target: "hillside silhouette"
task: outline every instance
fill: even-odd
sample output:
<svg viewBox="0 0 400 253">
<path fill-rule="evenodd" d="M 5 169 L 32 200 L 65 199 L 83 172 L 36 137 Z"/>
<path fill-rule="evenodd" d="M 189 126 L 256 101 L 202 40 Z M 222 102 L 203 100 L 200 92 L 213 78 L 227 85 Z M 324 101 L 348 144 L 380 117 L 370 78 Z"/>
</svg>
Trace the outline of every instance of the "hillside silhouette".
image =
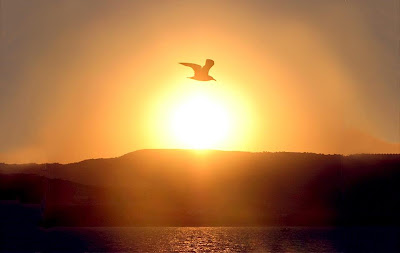
<svg viewBox="0 0 400 253">
<path fill-rule="evenodd" d="M 260 153 L 216 151 L 170 150 L 141 150 L 116 158 L 86 160 L 78 163 L 66 164 L 38 164 L 14 165 L 0 164 L 0 200 L 16 200 L 20 202 L 41 205 L 41 226 L 223 226 L 293 226 L 400 225 L 400 201 L 398 197 L 400 193 L 400 154 L 368 154 L 348 156 L 282 152 L 274 153 Z"/>
</svg>

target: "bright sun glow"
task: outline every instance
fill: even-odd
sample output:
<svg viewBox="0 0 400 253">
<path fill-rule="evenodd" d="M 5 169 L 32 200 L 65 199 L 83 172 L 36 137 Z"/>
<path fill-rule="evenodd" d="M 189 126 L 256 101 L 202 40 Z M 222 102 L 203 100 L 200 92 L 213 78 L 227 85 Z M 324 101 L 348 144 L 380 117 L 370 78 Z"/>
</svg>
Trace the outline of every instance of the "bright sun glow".
<svg viewBox="0 0 400 253">
<path fill-rule="evenodd" d="M 253 139 L 252 133 L 256 131 L 254 116 L 248 102 L 244 97 L 244 93 L 235 91 L 237 86 L 234 82 L 219 81 L 218 83 L 203 83 L 188 80 L 180 81 L 180 76 L 177 80 L 171 80 L 171 85 L 159 90 L 158 94 L 155 94 L 154 99 L 149 100 L 149 109 L 146 113 L 146 124 L 143 124 L 143 136 L 147 138 L 153 147 L 169 149 L 209 149 L 232 150 L 248 150 L 249 144 Z"/>
<path fill-rule="evenodd" d="M 176 139 L 186 148 L 204 149 L 216 147 L 223 142 L 229 134 L 231 125 L 230 118 L 228 114 L 228 110 L 221 104 L 204 95 L 198 95 L 187 99 L 176 107 L 171 118 L 171 129 Z"/>
</svg>

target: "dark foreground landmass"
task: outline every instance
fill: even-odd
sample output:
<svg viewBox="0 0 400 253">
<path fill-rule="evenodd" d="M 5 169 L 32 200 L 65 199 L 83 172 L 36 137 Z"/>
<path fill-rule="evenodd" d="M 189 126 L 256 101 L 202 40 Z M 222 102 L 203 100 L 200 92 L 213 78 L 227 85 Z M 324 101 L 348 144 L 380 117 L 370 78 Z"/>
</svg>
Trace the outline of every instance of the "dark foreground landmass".
<svg viewBox="0 0 400 253">
<path fill-rule="evenodd" d="M 73 164 L 21 165 L 0 164 L 0 199 L 7 210 L 21 206 L 32 209 L 38 225 L 42 227 L 63 226 L 342 226 L 400 226 L 400 155 L 354 155 L 348 156 L 305 153 L 256 153 L 213 151 L 167 150 L 141 150 L 117 158 L 88 160 Z M 17 220 L 26 218 L 26 214 L 9 211 L 0 215 Z"/>
</svg>

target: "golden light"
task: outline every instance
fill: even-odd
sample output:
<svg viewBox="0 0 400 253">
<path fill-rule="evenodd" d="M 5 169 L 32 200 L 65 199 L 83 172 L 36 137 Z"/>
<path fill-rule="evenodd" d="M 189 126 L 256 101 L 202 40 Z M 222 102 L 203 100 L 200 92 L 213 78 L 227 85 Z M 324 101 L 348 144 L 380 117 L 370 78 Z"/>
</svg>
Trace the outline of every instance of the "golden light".
<svg viewBox="0 0 400 253">
<path fill-rule="evenodd" d="M 170 124 L 172 132 L 175 137 L 183 147 L 187 148 L 202 149 L 206 149 L 215 147 L 225 141 L 230 132 L 232 123 L 230 119 L 229 112 L 221 103 L 212 99 L 212 97 L 200 94 L 188 98 L 178 105 L 173 111 Z"/>
<path fill-rule="evenodd" d="M 256 130 L 254 111 L 249 102 L 244 94 L 233 81 L 223 80 L 216 82 L 208 82 L 202 83 L 197 81 L 185 80 L 180 76 L 159 88 L 158 92 L 152 98 L 148 100 L 148 105 L 142 130 L 147 142 L 150 143 L 152 148 L 173 149 L 209 149 L 232 150 L 248 150 L 251 142 L 254 142 L 253 134 Z"/>
</svg>

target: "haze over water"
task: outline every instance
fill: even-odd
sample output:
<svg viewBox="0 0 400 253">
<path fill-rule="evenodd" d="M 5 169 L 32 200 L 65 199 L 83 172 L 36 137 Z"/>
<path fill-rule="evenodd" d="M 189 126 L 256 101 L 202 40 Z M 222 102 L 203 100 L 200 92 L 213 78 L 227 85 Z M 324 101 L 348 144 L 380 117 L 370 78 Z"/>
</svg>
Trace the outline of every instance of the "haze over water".
<svg viewBox="0 0 400 253">
<path fill-rule="evenodd" d="M 399 252 L 400 200 L 400 137 L 399 62 L 400 2 L 396 0 L 284 0 L 201 0 L 197 1 L 163 0 L 62 0 L 0 0 L 0 251 L 195 252 Z"/>
</svg>

